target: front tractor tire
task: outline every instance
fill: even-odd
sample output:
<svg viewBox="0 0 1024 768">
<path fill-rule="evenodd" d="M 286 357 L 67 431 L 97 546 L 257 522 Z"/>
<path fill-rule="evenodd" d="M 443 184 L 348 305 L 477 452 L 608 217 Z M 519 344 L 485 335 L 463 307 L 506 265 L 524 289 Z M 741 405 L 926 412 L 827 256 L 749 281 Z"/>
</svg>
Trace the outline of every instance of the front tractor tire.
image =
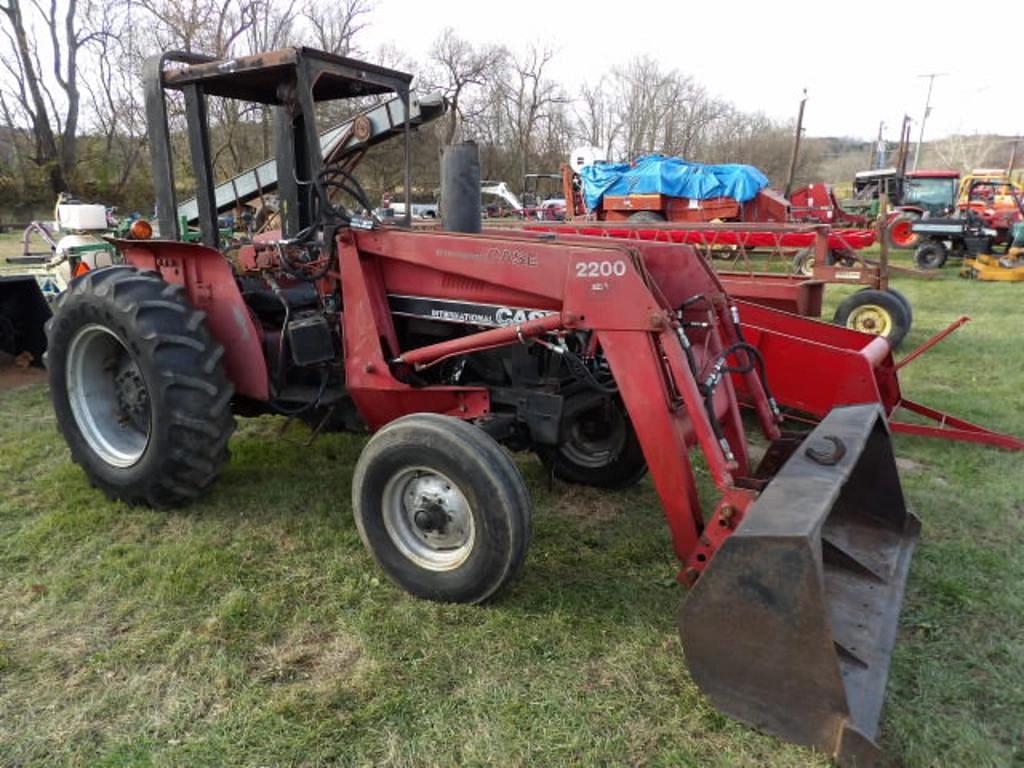
<svg viewBox="0 0 1024 768">
<path fill-rule="evenodd" d="M 235 427 L 230 407 L 233 389 L 222 364 L 224 349 L 208 330 L 204 314 L 188 304 L 183 287 L 166 283 L 158 274 L 128 266 L 115 266 L 92 271 L 70 284 L 47 326 L 49 384 L 58 426 L 70 448 L 72 459 L 83 467 L 90 481 L 110 498 L 134 505 L 172 508 L 194 500 L 210 488 L 228 457 L 228 441 Z"/>
<path fill-rule="evenodd" d="M 517 574 L 525 557 L 531 534 L 531 502 L 522 477 L 507 453 L 488 435 L 475 426 L 449 416 L 421 413 L 402 417 L 386 425 L 369 440 L 357 461 L 352 484 L 352 501 L 356 525 L 364 544 L 393 582 L 416 596 L 441 602 L 480 603 L 489 599 Z"/>
</svg>

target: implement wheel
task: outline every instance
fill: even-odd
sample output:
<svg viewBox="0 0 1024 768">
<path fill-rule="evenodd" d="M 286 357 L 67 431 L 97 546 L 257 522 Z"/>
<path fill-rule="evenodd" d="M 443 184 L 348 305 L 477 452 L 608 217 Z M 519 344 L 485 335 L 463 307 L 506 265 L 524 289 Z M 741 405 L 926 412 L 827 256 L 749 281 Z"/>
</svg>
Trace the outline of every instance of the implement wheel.
<svg viewBox="0 0 1024 768">
<path fill-rule="evenodd" d="M 663 223 L 667 220 L 664 215 L 655 211 L 639 211 L 630 215 L 628 220 L 632 222 Z"/>
<path fill-rule="evenodd" d="M 392 580 L 415 596 L 444 602 L 479 603 L 490 598 L 517 573 L 524 560 L 531 534 L 531 505 L 527 489 L 514 463 L 495 441 L 478 428 L 456 418 L 434 414 L 415 414 L 392 421 L 370 439 L 358 460 L 353 478 L 352 499 L 355 521 L 364 544 Z"/>
<path fill-rule="evenodd" d="M 619 398 L 577 396 L 567 399 L 562 416 L 562 432 L 559 446 L 546 446 L 538 451 L 541 460 L 559 479 L 572 483 L 614 490 L 630 487 L 640 481 L 647 472 L 647 465 L 638 438 Z"/>
<path fill-rule="evenodd" d="M 912 318 L 907 304 L 891 292 L 872 289 L 864 289 L 845 299 L 837 308 L 834 318 L 835 323 L 862 332 L 886 337 L 893 349 L 897 349 L 910 329 Z"/>
<path fill-rule="evenodd" d="M 919 218 L 910 214 L 901 214 L 892 219 L 886 229 L 886 233 L 890 247 L 903 250 L 915 248 L 919 240 L 919 235 L 913 231 L 913 225 Z"/>
<path fill-rule="evenodd" d="M 229 406 L 234 390 L 222 366 L 223 348 L 210 334 L 203 315 L 188 304 L 183 287 L 164 282 L 159 275 L 124 265 L 94 270 L 74 282 L 61 297 L 53 318 L 47 325 L 49 383 L 58 426 L 70 447 L 72 459 L 83 467 L 91 482 L 115 500 L 158 507 L 179 506 L 199 496 L 211 486 L 228 457 L 227 445 L 235 423 Z"/>
</svg>

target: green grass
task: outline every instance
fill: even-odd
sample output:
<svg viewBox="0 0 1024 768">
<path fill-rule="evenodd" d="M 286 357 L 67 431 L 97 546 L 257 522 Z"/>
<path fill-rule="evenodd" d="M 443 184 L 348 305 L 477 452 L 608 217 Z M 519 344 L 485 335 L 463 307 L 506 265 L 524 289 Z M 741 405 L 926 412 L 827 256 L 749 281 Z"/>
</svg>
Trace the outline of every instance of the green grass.
<svg viewBox="0 0 1024 768">
<path fill-rule="evenodd" d="M 825 766 L 824 758 L 749 729 L 716 712 L 694 688 L 679 649 L 674 616 L 681 597 L 669 538 L 651 482 L 616 494 L 549 484 L 535 459 L 519 458 L 535 504 L 535 536 L 523 577 L 486 607 L 445 606 L 414 600 L 390 584 L 362 548 L 350 514 L 350 479 L 363 439 L 330 434 L 305 447 L 306 429 L 275 418 L 241 420 L 230 464 L 210 497 L 182 511 L 159 512 L 107 502 L 71 462 L 56 429 L 43 386 L 0 392 L 0 759 L 0 765 L 179 766 L 405 766 Z M 884 715 L 883 742 L 889 766 L 1007 766 L 1024 764 L 1024 477 L 1021 456 L 981 447 L 896 436 L 905 492 L 925 527 L 912 569 Z M 916 308 L 908 350 L 965 312 L 976 320 L 903 372 L 904 389 L 919 400 L 1016 434 L 1024 434 L 1024 399 L 1018 336 L 1024 287 L 963 282 L 948 267 L 940 281 L 897 280 Z M 829 311 L 851 289 L 828 288 Z"/>
</svg>

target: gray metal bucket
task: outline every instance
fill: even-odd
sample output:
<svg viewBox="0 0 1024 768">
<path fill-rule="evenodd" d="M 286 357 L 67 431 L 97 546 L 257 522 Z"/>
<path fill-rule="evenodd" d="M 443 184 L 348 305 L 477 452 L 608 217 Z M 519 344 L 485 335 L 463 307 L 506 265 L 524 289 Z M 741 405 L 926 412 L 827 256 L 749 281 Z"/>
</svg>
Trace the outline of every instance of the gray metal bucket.
<svg viewBox="0 0 1024 768">
<path fill-rule="evenodd" d="M 836 408 L 813 431 L 772 480 L 719 551 L 682 604 L 678 625 L 691 676 L 719 710 L 754 726 L 833 755 L 843 766 L 871 766 L 878 758 L 879 721 L 910 561 L 920 530 L 920 521 L 906 509 L 884 413 L 877 405 Z"/>
</svg>

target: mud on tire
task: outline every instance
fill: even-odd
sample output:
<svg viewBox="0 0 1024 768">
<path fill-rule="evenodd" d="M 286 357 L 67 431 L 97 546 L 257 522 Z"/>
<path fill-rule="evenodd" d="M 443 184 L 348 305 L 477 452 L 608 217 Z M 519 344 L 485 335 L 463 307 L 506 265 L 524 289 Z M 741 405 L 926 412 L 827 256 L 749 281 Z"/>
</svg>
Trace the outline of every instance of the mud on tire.
<svg viewBox="0 0 1024 768">
<path fill-rule="evenodd" d="M 59 428 L 70 448 L 72 459 L 83 467 L 91 482 L 114 500 L 157 507 L 179 506 L 198 497 L 213 484 L 228 456 L 228 441 L 236 425 L 229 405 L 234 391 L 223 366 L 224 347 L 208 332 L 205 313 L 191 307 L 181 286 L 166 283 L 159 274 L 129 266 L 114 266 L 90 272 L 73 282 L 60 299 L 53 318 L 47 323 L 48 349 L 46 358 L 52 399 Z"/>
</svg>

